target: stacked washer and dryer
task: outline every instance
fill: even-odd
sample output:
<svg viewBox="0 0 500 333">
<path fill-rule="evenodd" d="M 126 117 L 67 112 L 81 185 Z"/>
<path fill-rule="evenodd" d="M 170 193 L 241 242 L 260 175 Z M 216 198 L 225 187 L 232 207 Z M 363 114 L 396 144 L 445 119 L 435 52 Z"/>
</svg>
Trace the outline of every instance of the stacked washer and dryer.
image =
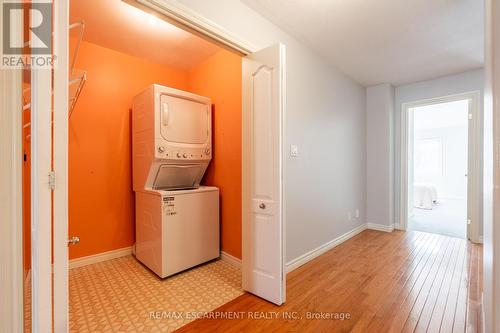
<svg viewBox="0 0 500 333">
<path fill-rule="evenodd" d="M 200 186 L 200 182 L 212 158 L 212 134 L 211 99 L 187 92 L 154 84 L 133 99 L 132 116 L 133 166 L 133 185 L 136 201 L 136 258 L 158 275 L 163 278 L 216 258 L 220 256 L 219 239 L 219 191 L 217 187 Z"/>
</svg>

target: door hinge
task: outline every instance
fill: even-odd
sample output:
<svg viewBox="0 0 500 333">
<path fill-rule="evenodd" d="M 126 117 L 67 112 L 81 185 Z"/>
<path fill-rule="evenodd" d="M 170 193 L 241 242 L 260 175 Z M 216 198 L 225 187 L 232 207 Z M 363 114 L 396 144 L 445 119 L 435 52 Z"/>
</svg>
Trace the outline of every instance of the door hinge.
<svg viewBox="0 0 500 333">
<path fill-rule="evenodd" d="M 468 114 L 468 119 L 471 120 L 473 119 L 473 114 L 471 113 Z"/>
<path fill-rule="evenodd" d="M 49 181 L 48 183 L 49 189 L 54 190 L 55 190 L 56 186 L 56 176 L 55 171 L 50 171 L 48 177 L 49 175 Z"/>
</svg>

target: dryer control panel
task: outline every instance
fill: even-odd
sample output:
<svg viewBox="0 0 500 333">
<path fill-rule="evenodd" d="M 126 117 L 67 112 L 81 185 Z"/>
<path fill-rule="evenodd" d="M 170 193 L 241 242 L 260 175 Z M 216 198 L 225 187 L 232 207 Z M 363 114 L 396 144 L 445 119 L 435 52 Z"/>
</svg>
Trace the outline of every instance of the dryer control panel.
<svg viewBox="0 0 500 333">
<path fill-rule="evenodd" d="M 172 149 L 171 147 L 167 148 L 166 146 L 160 144 L 157 147 L 155 155 L 157 159 L 180 160 L 210 160 L 212 156 L 211 155 L 211 151 L 210 147 L 200 148 L 184 148 Z"/>
</svg>

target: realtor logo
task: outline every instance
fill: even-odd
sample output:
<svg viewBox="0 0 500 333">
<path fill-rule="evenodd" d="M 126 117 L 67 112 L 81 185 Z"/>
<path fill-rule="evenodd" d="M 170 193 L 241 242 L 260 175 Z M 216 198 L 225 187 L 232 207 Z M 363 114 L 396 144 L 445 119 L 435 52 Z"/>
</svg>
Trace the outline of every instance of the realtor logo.
<svg viewBox="0 0 500 333">
<path fill-rule="evenodd" d="M 52 32 L 53 22 L 53 6 L 52 2 L 42 1 L 32 1 L 30 2 L 3 2 L 2 5 L 2 67 L 18 68 L 21 67 L 51 67 L 53 64 Z M 29 41 L 24 41 L 21 36 L 23 32 L 18 30 L 21 23 L 28 29 L 29 37 Z"/>
</svg>

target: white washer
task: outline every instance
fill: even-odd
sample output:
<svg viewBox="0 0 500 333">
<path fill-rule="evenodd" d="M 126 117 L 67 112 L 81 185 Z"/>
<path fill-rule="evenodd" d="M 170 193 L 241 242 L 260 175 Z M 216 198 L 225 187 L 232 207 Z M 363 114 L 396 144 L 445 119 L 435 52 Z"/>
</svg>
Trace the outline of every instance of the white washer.
<svg viewBox="0 0 500 333">
<path fill-rule="evenodd" d="M 215 187 L 202 186 L 197 189 L 169 191 L 153 190 L 136 191 L 136 257 L 144 264 L 159 276 L 164 278 L 203 263 L 219 257 L 220 253 L 219 240 L 219 190 Z"/>
</svg>

